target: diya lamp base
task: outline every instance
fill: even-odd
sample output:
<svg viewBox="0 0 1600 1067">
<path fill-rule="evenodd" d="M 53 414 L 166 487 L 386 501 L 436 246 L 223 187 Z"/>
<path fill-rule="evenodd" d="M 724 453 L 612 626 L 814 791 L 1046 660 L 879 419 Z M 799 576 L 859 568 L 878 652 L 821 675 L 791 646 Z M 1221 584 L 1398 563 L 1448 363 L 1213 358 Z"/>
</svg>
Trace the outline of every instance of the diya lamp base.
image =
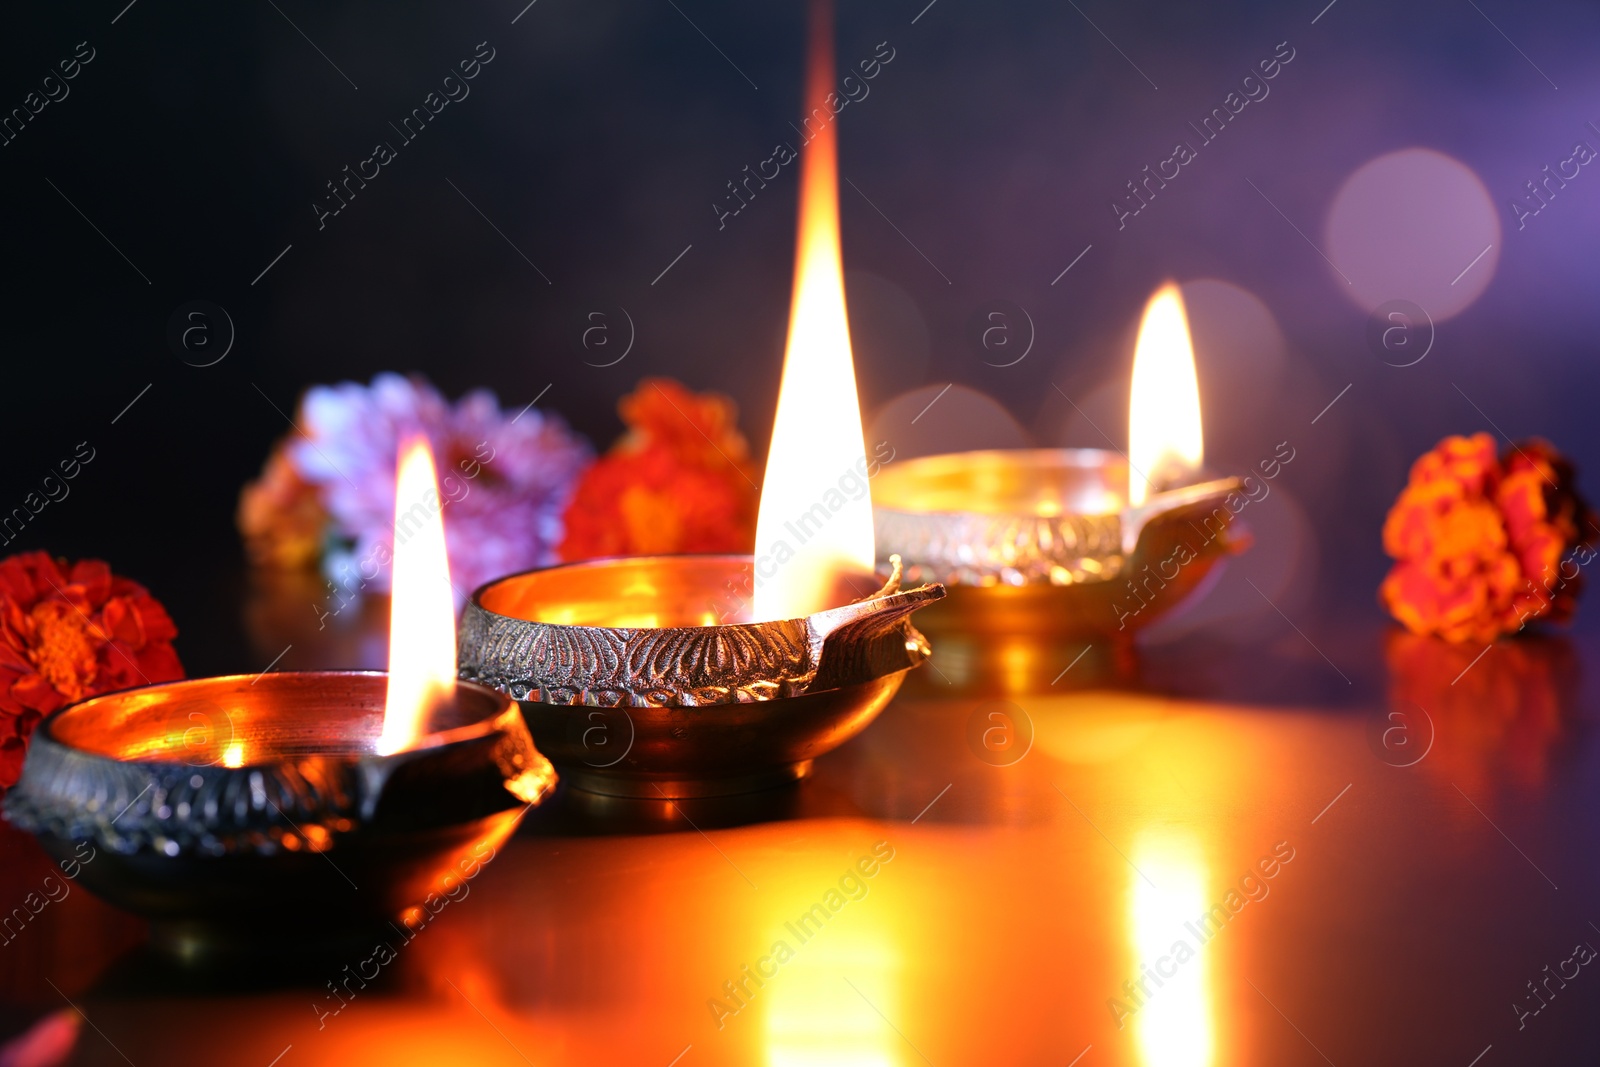
<svg viewBox="0 0 1600 1067">
<path fill-rule="evenodd" d="M 152 945 L 185 962 L 278 955 L 331 947 L 391 922 L 477 873 L 527 810 L 554 788 L 554 769 L 535 748 L 513 702 L 487 688 L 460 682 L 451 702 L 433 712 L 417 745 L 385 756 L 374 751 L 383 723 L 386 674 L 364 672 L 288 672 L 258 676 L 231 676 L 149 686 L 93 698 L 54 713 L 37 727 L 20 782 L 4 799 L 5 817 L 31 833 L 58 859 L 78 861 L 80 881 L 98 897 L 152 920 Z"/>
<path fill-rule="evenodd" d="M 938 584 L 902 591 L 896 566 L 882 589 L 866 599 L 794 620 L 723 623 L 739 613 L 753 578 L 752 557 L 703 555 L 599 560 L 532 571 L 498 580 L 476 591 L 463 616 L 459 641 L 462 677 L 494 687 L 518 700 L 537 744 L 555 763 L 570 787 L 610 796 L 668 799 L 738 794 L 781 785 L 805 777 L 814 759 L 862 732 L 897 692 L 905 675 L 931 654 L 926 641 L 907 619 L 911 612 L 945 595 Z"/>
</svg>

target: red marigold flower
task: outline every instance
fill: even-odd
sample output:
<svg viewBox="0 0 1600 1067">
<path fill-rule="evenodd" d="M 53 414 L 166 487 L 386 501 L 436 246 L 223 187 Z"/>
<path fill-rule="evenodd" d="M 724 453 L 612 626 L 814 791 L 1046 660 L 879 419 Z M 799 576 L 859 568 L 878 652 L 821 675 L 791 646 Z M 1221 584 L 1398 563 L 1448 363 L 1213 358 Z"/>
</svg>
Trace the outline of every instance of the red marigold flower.
<svg viewBox="0 0 1600 1067">
<path fill-rule="evenodd" d="M 1573 466 L 1547 442 L 1537 439 L 1515 444 L 1499 458 L 1491 436 L 1482 432 L 1470 438 L 1452 436 L 1415 461 L 1408 482 L 1388 514 L 1383 533 L 1385 550 L 1397 561 L 1381 587 L 1380 598 L 1393 616 L 1414 633 L 1433 633 L 1453 641 L 1491 641 L 1503 634 L 1518 632 L 1530 619 L 1565 621 L 1571 617 L 1583 581 L 1578 569 L 1595 557 L 1586 539 L 1600 529 L 1587 505 L 1575 491 Z"/>
<path fill-rule="evenodd" d="M 669 379 L 646 379 L 617 406 L 628 431 L 582 475 L 564 518 L 565 535 L 559 551 L 563 560 L 571 561 L 605 556 L 697 552 L 748 552 L 753 544 L 758 495 L 748 443 L 737 427 L 737 411 L 732 399 L 716 394 L 698 394 Z"/>
<path fill-rule="evenodd" d="M 113 575 L 105 562 L 87 559 L 70 565 L 43 552 L 31 552 L 0 559 L 0 793 L 18 781 L 27 742 L 40 718 L 58 708 L 86 697 L 136 685 L 182 679 L 185 674 L 171 643 L 178 631 L 165 610 L 140 584 Z"/>
</svg>

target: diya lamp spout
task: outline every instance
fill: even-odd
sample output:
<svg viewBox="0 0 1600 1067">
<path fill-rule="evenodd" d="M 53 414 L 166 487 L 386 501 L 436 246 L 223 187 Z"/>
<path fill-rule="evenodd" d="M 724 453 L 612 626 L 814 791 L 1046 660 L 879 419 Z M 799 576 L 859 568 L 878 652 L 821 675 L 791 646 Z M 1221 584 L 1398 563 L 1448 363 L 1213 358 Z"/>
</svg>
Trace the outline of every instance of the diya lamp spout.
<svg viewBox="0 0 1600 1067">
<path fill-rule="evenodd" d="M 902 563 L 898 554 L 890 557 L 891 572 L 883 587 L 860 601 L 814 613 L 805 619 L 811 660 L 817 667 L 809 689 L 825 690 L 865 671 L 872 674 L 919 664 L 932 653 L 925 637 L 906 619 L 913 611 L 946 595 L 945 586 L 935 583 L 901 591 Z"/>
<path fill-rule="evenodd" d="M 1140 505 L 1124 508 L 1121 514 L 1121 548 L 1124 556 L 1131 556 L 1137 547 L 1142 532 L 1151 522 L 1177 512 L 1222 504 L 1230 494 L 1244 492 L 1245 484 L 1239 477 L 1227 477 L 1161 491 L 1152 494 Z"/>
</svg>

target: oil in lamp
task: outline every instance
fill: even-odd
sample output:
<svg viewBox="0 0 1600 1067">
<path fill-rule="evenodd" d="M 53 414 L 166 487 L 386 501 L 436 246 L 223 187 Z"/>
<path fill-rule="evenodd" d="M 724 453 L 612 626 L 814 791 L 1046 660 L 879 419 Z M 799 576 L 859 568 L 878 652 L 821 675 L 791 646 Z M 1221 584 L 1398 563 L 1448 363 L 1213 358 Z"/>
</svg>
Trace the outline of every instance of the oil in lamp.
<svg viewBox="0 0 1600 1067">
<path fill-rule="evenodd" d="M 80 866 L 83 884 L 112 903 L 149 918 L 153 945 L 191 962 L 301 952 L 358 937 L 449 890 L 463 875 L 462 859 L 505 841 L 523 812 L 554 788 L 554 771 L 532 742 L 515 704 L 500 692 L 455 678 L 454 615 L 432 457 L 425 438 L 405 444 L 399 460 L 389 672 L 322 671 L 215 677 L 141 687 L 87 699 L 50 715 L 37 727 L 19 782 L 4 799 L 5 816 L 62 859 L 87 840 L 97 858 Z M 430 513 L 419 529 L 397 522 L 419 500 Z"/>
</svg>

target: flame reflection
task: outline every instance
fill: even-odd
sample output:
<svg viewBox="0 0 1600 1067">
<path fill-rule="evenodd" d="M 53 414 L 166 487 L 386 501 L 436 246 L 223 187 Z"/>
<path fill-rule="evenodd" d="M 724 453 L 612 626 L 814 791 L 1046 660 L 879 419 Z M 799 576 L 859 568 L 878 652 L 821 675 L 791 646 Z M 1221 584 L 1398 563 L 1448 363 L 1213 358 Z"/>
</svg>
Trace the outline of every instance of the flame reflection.
<svg viewBox="0 0 1600 1067">
<path fill-rule="evenodd" d="M 847 941 L 841 937 L 800 949 L 795 959 L 784 966 L 779 980 L 769 986 L 771 998 L 765 1020 L 766 1051 L 768 1067 L 895 1067 L 902 1062 L 900 1039 L 884 1019 L 896 1017 L 894 962 L 889 947 L 865 933 Z"/>
<path fill-rule="evenodd" d="M 1131 858 L 1138 872 L 1133 875 L 1130 926 L 1134 970 L 1138 975 L 1123 987 L 1124 1003 L 1135 1010 L 1133 1018 L 1142 1062 L 1149 1067 L 1209 1067 L 1213 1058 L 1214 1040 L 1206 953 L 1185 924 L 1206 913 L 1208 871 L 1200 848 L 1194 837 L 1166 830 L 1146 832 L 1134 845 Z"/>
</svg>

